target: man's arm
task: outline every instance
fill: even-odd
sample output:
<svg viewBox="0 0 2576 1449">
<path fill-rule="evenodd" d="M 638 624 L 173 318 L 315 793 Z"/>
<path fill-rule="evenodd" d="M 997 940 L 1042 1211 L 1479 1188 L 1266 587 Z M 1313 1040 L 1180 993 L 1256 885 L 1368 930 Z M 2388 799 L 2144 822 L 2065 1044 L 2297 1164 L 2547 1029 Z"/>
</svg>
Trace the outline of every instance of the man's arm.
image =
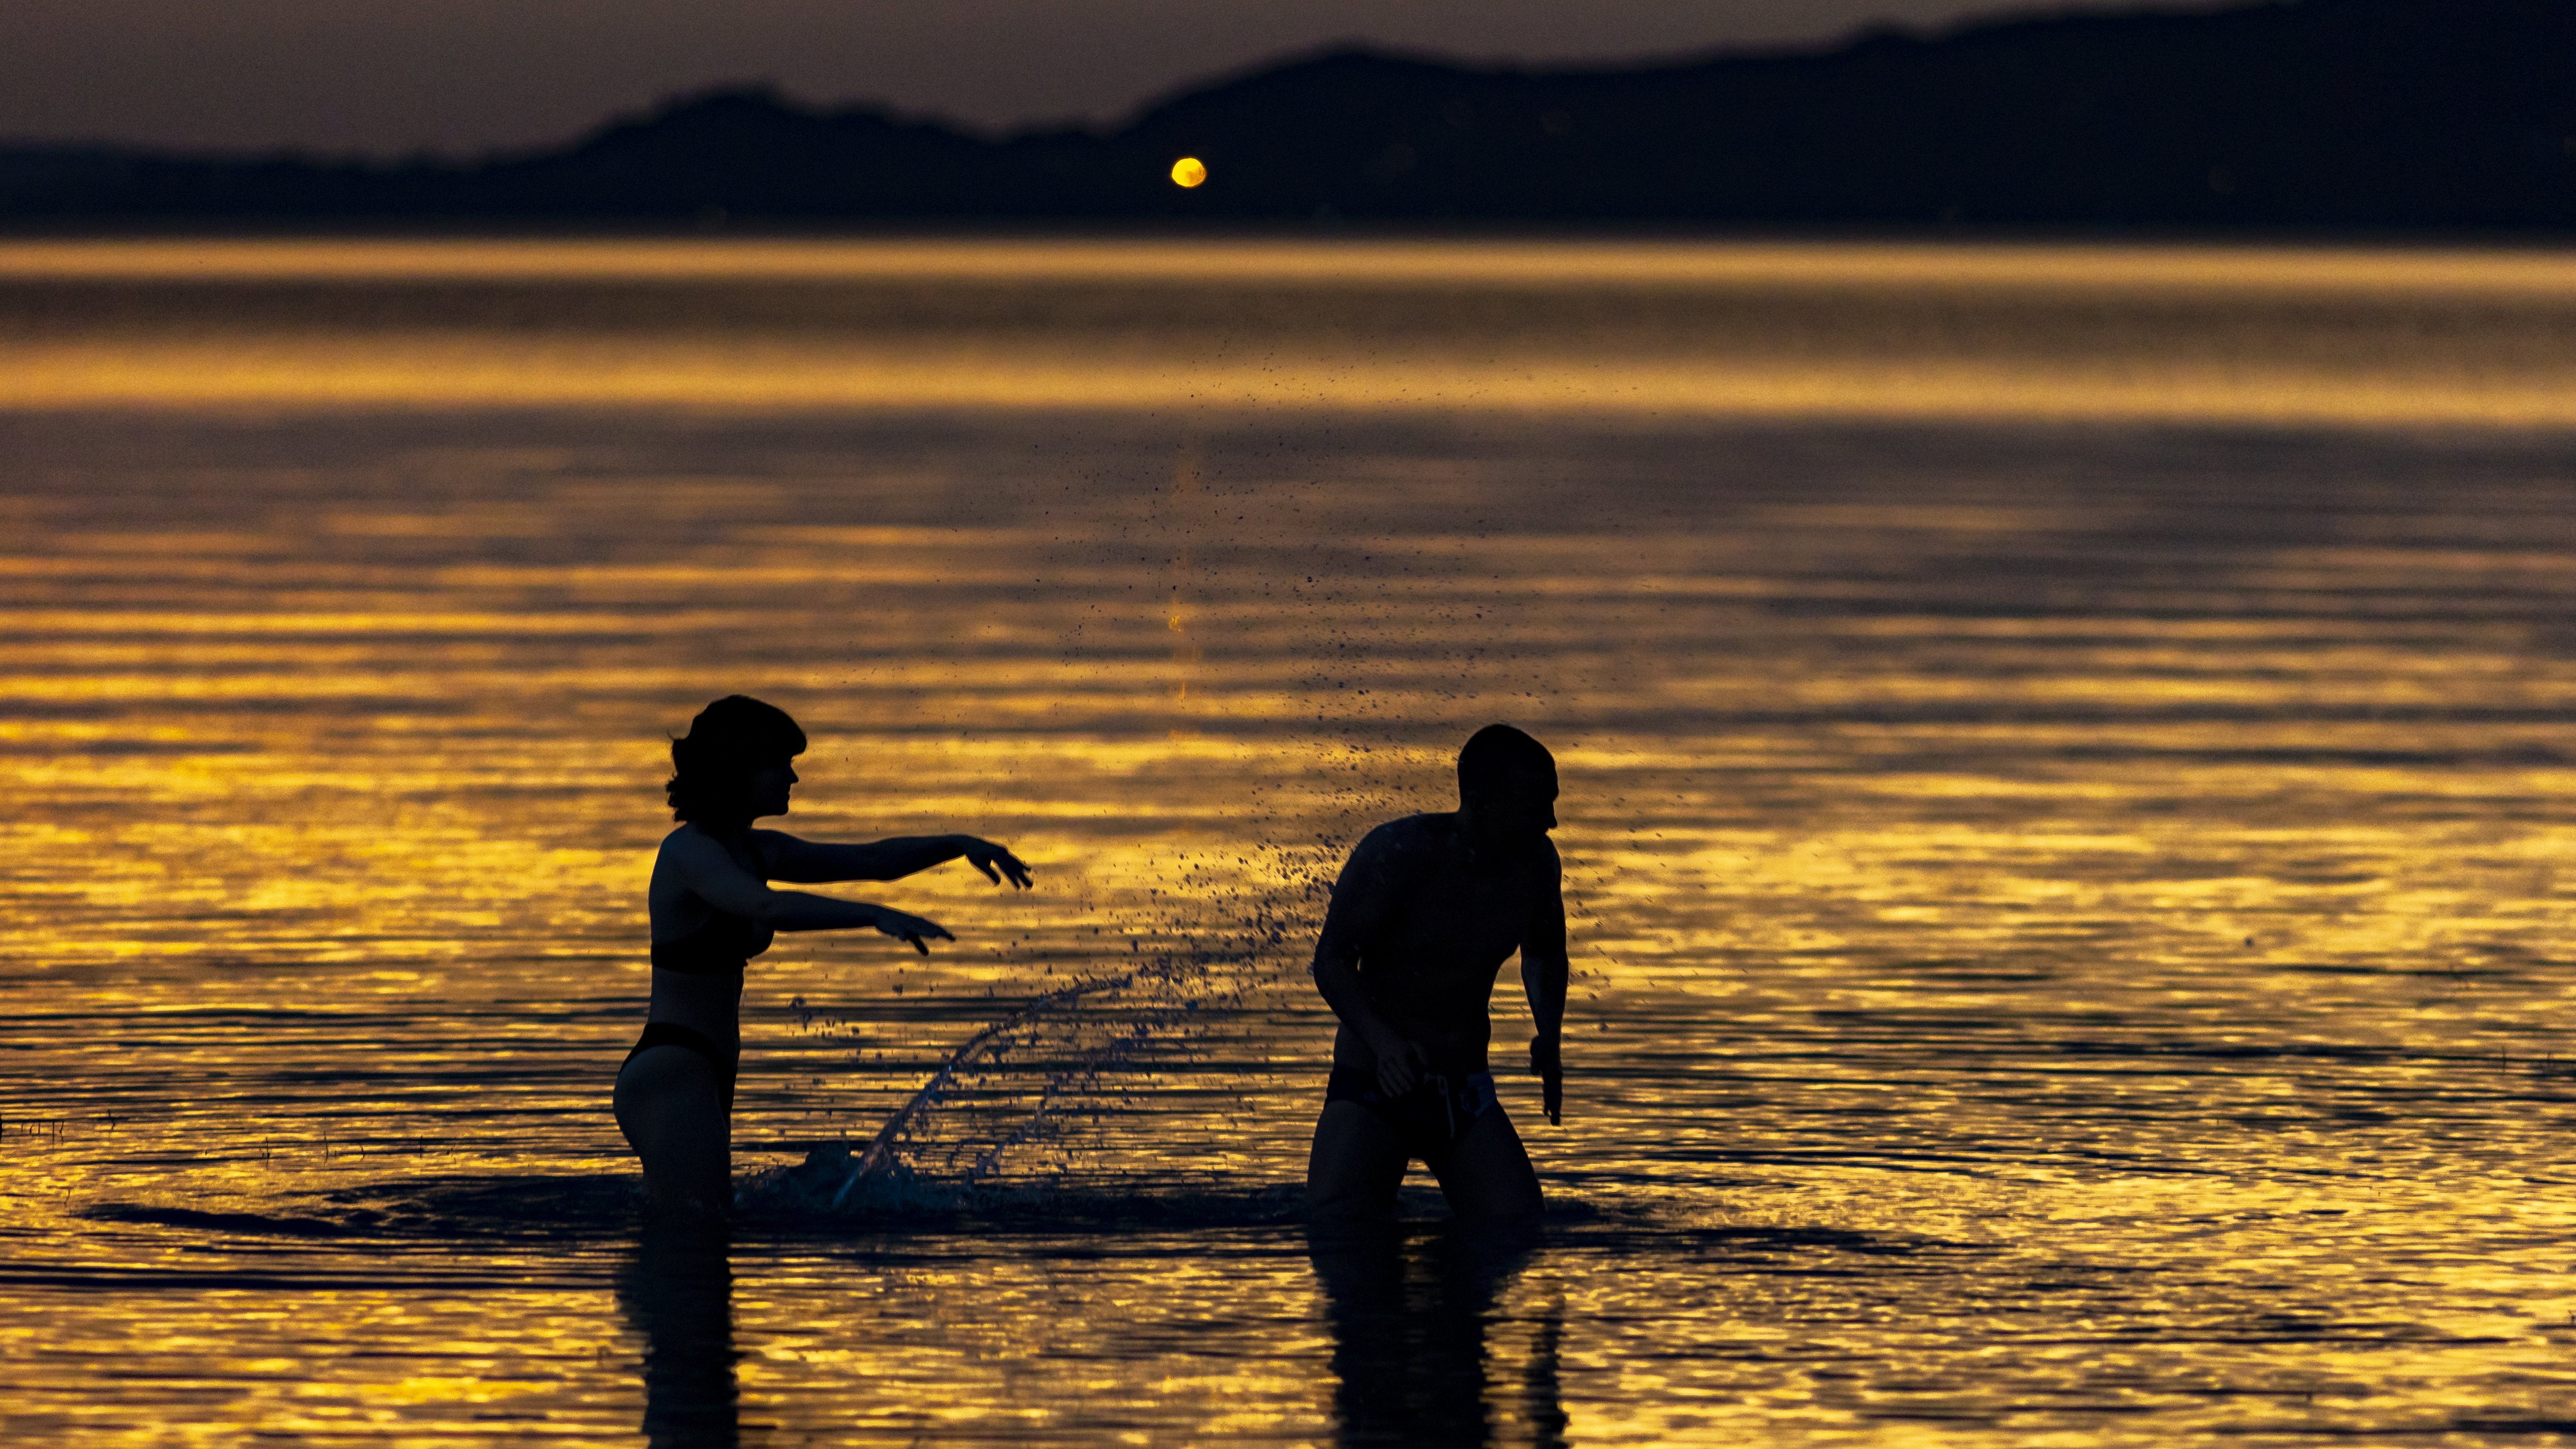
<svg viewBox="0 0 2576 1449">
<path fill-rule="evenodd" d="M 1361 1037 L 1376 1059 L 1379 1088 L 1390 1096 L 1401 1096 L 1411 1091 L 1427 1062 L 1419 1046 L 1399 1035 L 1373 1007 L 1357 970 L 1365 945 L 1398 906 L 1402 887 L 1397 850 L 1389 830 L 1382 826 L 1358 843 L 1336 882 L 1312 967 L 1318 989 L 1339 1019 Z"/>
<path fill-rule="evenodd" d="M 1521 973 L 1536 1032 L 1531 1043 L 1531 1068 L 1542 1080 L 1544 1111 L 1552 1124 L 1561 1123 L 1562 1103 L 1561 1033 L 1570 973 L 1570 967 L 1562 895 L 1562 866 L 1552 842 L 1545 846 L 1544 880 L 1521 951 Z"/>
<path fill-rule="evenodd" d="M 1032 884 L 1027 866 L 1002 846 L 968 835 L 893 838 L 865 844 L 831 844 L 806 841 L 781 831 L 757 830 L 750 832 L 772 878 L 799 883 L 819 883 L 864 880 L 895 880 L 963 856 L 990 881 L 999 884 L 1006 875 L 1014 886 L 1026 889 Z"/>
</svg>

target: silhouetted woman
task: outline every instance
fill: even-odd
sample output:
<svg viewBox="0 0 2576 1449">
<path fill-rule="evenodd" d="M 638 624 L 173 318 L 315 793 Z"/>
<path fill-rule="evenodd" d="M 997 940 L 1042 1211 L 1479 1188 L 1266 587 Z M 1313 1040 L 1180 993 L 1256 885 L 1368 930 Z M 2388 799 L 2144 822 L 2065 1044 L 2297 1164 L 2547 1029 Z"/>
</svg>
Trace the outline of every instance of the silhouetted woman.
<svg viewBox="0 0 2576 1449">
<path fill-rule="evenodd" d="M 868 928 L 902 939 L 926 955 L 928 939 L 954 939 L 936 922 L 885 907 L 769 888 L 771 879 L 802 883 L 897 879 L 962 856 L 992 881 L 1030 886 L 1028 867 L 1001 845 L 964 835 L 889 839 L 865 845 L 828 845 L 751 827 L 756 818 L 786 813 L 805 736 L 785 711 L 738 694 L 711 703 L 671 747 L 676 772 L 666 788 L 679 825 L 660 846 L 650 885 L 652 992 L 647 1025 L 616 1079 L 613 1108 L 622 1131 L 642 1161 L 648 1196 L 657 1211 L 720 1217 L 730 1204 L 730 1113 L 739 1056 L 738 1012 L 746 962 L 768 949 L 774 932 Z"/>
</svg>

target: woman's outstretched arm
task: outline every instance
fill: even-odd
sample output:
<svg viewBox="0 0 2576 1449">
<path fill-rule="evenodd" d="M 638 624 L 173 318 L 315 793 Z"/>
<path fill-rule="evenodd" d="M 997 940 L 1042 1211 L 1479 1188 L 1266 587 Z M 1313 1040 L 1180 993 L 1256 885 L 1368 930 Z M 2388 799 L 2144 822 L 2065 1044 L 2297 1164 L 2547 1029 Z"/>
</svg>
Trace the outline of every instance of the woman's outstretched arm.
<svg viewBox="0 0 2576 1449">
<path fill-rule="evenodd" d="M 750 918 L 778 931 L 797 931 L 871 928 L 909 943 L 926 956 L 929 939 L 954 939 L 952 934 L 932 920 L 871 903 L 847 901 L 795 891 L 778 891 L 748 872 L 714 840 L 683 831 L 665 846 L 687 889 L 718 910 Z"/>
<path fill-rule="evenodd" d="M 1029 868 L 1005 847 L 968 835 L 902 837 L 861 844 L 813 843 L 779 831 L 755 830 L 751 834 L 774 879 L 803 883 L 898 879 L 961 857 L 997 885 L 1006 878 L 1018 889 L 1032 886 Z"/>
</svg>

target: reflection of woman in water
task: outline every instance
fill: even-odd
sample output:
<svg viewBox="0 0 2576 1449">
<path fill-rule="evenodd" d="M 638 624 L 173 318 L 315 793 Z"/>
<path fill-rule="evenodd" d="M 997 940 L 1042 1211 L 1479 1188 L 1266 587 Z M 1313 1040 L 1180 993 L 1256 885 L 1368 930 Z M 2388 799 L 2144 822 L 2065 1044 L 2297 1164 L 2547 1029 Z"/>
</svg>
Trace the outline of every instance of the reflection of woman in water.
<svg viewBox="0 0 2576 1449">
<path fill-rule="evenodd" d="M 908 942 L 925 955 L 929 938 L 954 939 L 934 921 L 877 905 L 769 888 L 771 879 L 802 883 L 897 879 L 962 856 L 991 880 L 1029 887 L 1028 867 L 1001 845 L 964 835 L 888 839 L 865 845 L 827 845 L 750 827 L 755 818 L 786 813 L 805 736 L 785 711 L 738 694 L 711 703 L 671 747 L 676 770 L 667 790 L 679 825 L 660 846 L 649 889 L 653 989 L 647 1024 L 615 1081 L 614 1110 L 620 1128 L 642 1161 L 648 1196 L 656 1210 L 720 1217 L 730 1204 L 729 1120 L 739 1053 L 738 1009 L 746 962 L 768 949 L 774 932 L 871 928 Z"/>
<path fill-rule="evenodd" d="M 724 1240 L 674 1219 L 647 1225 L 635 1255 L 618 1278 L 617 1295 L 627 1319 L 643 1335 L 644 1436 L 649 1449 L 730 1449 L 739 1443 L 737 1359 L 733 1334 L 730 1267 Z"/>
</svg>

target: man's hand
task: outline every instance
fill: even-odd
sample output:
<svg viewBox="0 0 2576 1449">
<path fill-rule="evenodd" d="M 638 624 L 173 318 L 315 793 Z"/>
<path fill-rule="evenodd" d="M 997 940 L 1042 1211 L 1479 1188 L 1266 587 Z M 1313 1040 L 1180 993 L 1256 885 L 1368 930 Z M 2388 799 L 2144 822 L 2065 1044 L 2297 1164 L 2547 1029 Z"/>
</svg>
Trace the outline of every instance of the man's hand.
<svg viewBox="0 0 2576 1449">
<path fill-rule="evenodd" d="M 874 925 L 880 932 L 908 942 L 922 955 L 928 955 L 927 939 L 955 940 L 952 934 L 932 920 L 885 907 L 878 907 L 878 917 Z"/>
<path fill-rule="evenodd" d="M 1003 846 L 971 836 L 956 837 L 964 858 L 990 881 L 998 885 L 1006 876 L 1016 888 L 1031 889 L 1032 881 L 1029 869 L 1019 858 Z"/>
<path fill-rule="evenodd" d="M 1429 1065 L 1427 1056 L 1418 1044 L 1387 1031 L 1370 1043 L 1376 1060 L 1379 1090 L 1391 1099 L 1400 1098 L 1412 1092 Z"/>
<path fill-rule="evenodd" d="M 1530 1046 L 1531 1070 L 1541 1078 L 1544 1112 L 1551 1125 L 1561 1125 L 1563 1098 L 1563 1071 L 1561 1057 L 1561 1039 L 1556 1034 L 1533 1036 Z"/>
</svg>

